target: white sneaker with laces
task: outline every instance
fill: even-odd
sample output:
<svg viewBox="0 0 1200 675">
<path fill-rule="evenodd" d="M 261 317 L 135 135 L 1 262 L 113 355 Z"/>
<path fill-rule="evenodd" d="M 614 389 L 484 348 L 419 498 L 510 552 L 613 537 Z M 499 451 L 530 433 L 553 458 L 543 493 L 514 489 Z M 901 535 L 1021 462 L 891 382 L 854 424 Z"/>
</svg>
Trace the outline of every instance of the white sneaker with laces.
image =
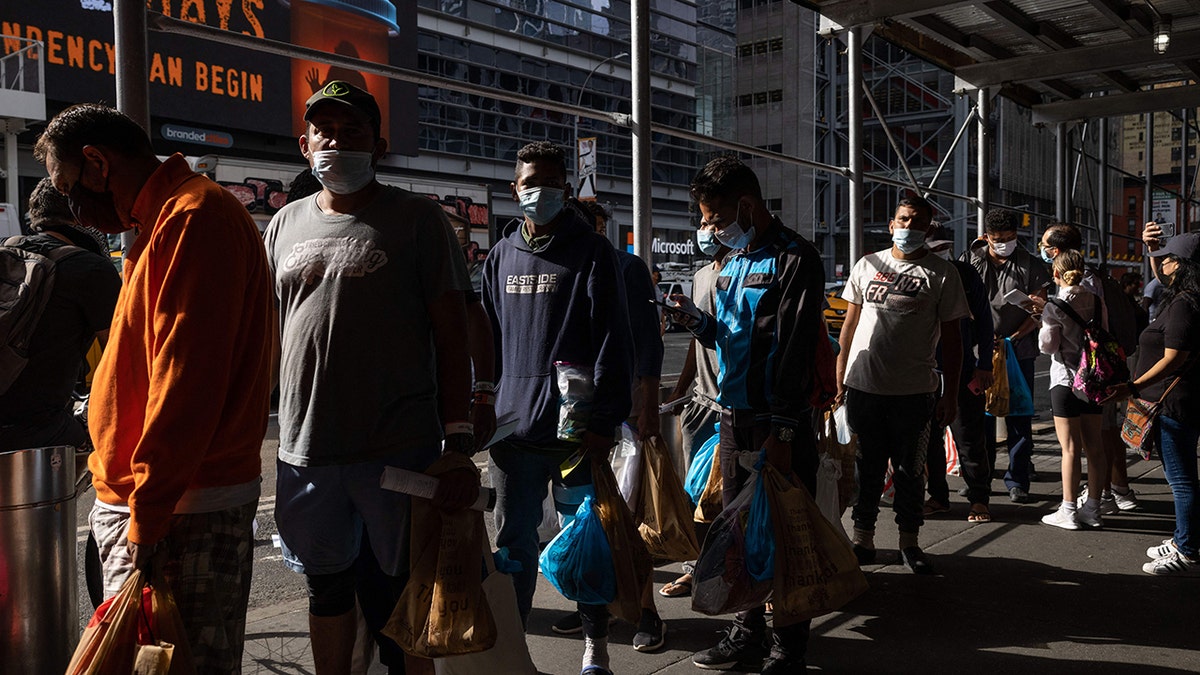
<svg viewBox="0 0 1200 675">
<path fill-rule="evenodd" d="M 1168 555 L 1143 565 L 1143 572 L 1154 575 L 1189 575 L 1200 571 L 1200 561 L 1188 558 L 1177 550 L 1173 550 Z"/>
<path fill-rule="evenodd" d="M 1129 511 L 1139 508 L 1139 503 L 1136 497 L 1135 491 L 1130 487 L 1127 493 L 1123 495 L 1113 490 L 1112 493 L 1117 508 L 1122 511 Z"/>
<path fill-rule="evenodd" d="M 1101 514 L 1101 506 L 1099 502 L 1087 502 L 1076 510 L 1076 519 L 1078 523 L 1093 528 L 1099 528 L 1103 527 L 1103 522 Z"/>
<path fill-rule="evenodd" d="M 1078 530 L 1080 527 L 1076 517 L 1076 511 L 1070 509 L 1066 504 L 1060 504 L 1059 508 L 1050 514 L 1043 516 L 1041 520 L 1045 524 L 1069 530 Z"/>
<path fill-rule="evenodd" d="M 1120 509 L 1119 505 L 1114 498 L 1115 493 L 1107 490 L 1102 492 L 1100 502 L 1100 515 L 1114 515 L 1118 513 Z M 1086 503 L 1089 497 L 1088 489 L 1085 485 L 1082 489 L 1079 496 L 1076 500 L 1077 508 L 1083 507 Z"/>
<path fill-rule="evenodd" d="M 1178 550 L 1175 545 L 1172 538 L 1168 538 L 1163 540 L 1162 544 L 1148 548 L 1146 554 L 1149 559 L 1156 560 L 1165 557 Z"/>
</svg>

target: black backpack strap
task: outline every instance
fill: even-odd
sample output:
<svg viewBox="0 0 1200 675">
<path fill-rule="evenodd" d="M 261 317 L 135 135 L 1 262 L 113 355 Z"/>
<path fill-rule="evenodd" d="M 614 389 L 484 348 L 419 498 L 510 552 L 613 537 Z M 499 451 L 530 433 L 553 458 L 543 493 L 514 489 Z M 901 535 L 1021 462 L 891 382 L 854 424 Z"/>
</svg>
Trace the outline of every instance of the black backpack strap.
<svg viewBox="0 0 1200 675">
<path fill-rule="evenodd" d="M 1060 299 L 1053 297 L 1049 297 L 1047 301 L 1053 304 L 1062 311 L 1082 328 L 1087 329 L 1089 326 L 1088 322 L 1084 321 L 1070 305 Z"/>
</svg>

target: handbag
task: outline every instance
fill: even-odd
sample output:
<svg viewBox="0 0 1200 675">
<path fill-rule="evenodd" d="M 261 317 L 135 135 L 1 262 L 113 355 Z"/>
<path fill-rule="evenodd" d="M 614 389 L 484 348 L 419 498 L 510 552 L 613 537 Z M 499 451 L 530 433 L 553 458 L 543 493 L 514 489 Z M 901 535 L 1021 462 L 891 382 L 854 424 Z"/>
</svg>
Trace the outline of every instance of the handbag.
<svg viewBox="0 0 1200 675">
<path fill-rule="evenodd" d="M 1189 371 L 1197 362 L 1193 357 L 1184 367 L 1180 374 L 1176 376 L 1157 401 L 1150 401 L 1138 398 L 1131 398 L 1127 404 L 1125 418 L 1122 424 L 1121 439 L 1131 449 L 1138 450 L 1144 460 L 1150 460 L 1154 449 L 1154 444 L 1157 438 L 1156 427 L 1157 418 L 1161 414 L 1162 404 L 1175 386 L 1181 381 L 1183 374 Z"/>
</svg>

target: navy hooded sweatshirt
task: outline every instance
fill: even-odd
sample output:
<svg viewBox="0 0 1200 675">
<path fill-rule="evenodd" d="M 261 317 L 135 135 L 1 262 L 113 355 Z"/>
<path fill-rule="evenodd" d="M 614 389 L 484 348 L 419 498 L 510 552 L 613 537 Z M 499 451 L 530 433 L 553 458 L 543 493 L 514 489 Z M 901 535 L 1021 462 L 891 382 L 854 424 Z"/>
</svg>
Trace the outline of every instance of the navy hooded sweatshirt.
<svg viewBox="0 0 1200 675">
<path fill-rule="evenodd" d="M 497 399 L 496 418 L 514 417 L 519 420 L 510 441 L 542 448 L 566 447 L 557 437 L 559 398 L 555 361 L 589 366 L 594 370 L 595 396 L 588 431 L 611 437 L 618 425 L 630 415 L 633 349 L 624 294 L 612 245 L 592 229 L 591 220 L 569 202 L 550 241 L 537 250 L 531 250 L 518 225 L 492 248 L 484 264 L 481 300 L 491 321 L 495 339 Z"/>
</svg>

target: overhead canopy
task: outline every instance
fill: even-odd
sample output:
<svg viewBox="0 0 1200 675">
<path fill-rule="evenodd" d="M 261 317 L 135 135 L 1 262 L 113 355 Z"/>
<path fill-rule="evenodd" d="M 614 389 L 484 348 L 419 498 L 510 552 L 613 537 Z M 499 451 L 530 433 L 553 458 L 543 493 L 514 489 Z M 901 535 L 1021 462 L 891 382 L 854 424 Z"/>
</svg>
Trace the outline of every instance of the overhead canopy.
<svg viewBox="0 0 1200 675">
<path fill-rule="evenodd" d="M 1000 93 L 1033 109 L 1035 121 L 1054 122 L 1200 106 L 1200 14 L 1200 0 L 1012 0 L 969 2 L 940 0 L 792 0 L 799 5 L 815 10 L 840 27 L 870 26 L 874 33 L 955 74 L 967 89 L 998 88 Z M 1155 32 L 1169 22 L 1170 40 L 1164 54 L 1155 53 Z"/>
</svg>

